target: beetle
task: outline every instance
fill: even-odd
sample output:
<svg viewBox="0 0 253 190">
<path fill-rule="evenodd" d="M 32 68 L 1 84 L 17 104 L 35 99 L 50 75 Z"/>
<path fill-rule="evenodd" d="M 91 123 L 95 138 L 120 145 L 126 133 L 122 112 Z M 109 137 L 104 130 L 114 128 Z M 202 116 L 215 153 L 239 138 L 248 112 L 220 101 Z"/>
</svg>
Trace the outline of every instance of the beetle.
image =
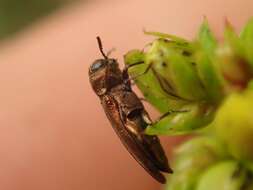
<svg viewBox="0 0 253 190">
<path fill-rule="evenodd" d="M 132 90 L 129 76 L 126 68 L 122 71 L 120 70 L 119 65 L 116 59 L 110 58 L 103 51 L 101 39 L 97 37 L 99 49 L 103 57 L 104 58 L 95 60 L 91 65 L 89 69 L 89 80 L 94 91 L 100 100 L 105 113 L 113 128 L 123 144 L 136 161 L 156 180 L 161 183 L 165 183 L 166 179 L 161 172 L 171 173 L 173 172 L 168 163 L 168 160 L 157 136 L 153 135 L 151 136 L 144 133 L 146 127 L 152 122 L 141 101 L 141 100 Z"/>
</svg>

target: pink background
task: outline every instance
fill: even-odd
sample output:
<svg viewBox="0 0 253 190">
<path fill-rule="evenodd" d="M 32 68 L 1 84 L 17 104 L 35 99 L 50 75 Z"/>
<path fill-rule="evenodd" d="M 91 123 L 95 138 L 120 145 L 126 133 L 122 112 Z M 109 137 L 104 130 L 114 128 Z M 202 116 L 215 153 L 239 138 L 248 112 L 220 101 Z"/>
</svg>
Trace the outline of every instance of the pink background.
<svg viewBox="0 0 253 190">
<path fill-rule="evenodd" d="M 114 46 L 117 50 L 111 54 L 122 63 L 122 55 L 132 48 L 141 48 L 154 38 L 143 35 L 142 28 L 175 34 L 190 38 L 194 36 L 202 20 L 203 16 L 207 16 L 213 29 L 220 38 L 223 28 L 224 18 L 227 17 L 237 28 L 241 28 L 249 17 L 252 16 L 253 6 L 253 0 L 184 0 L 163 0 L 159 1 L 135 0 L 122 1 L 110 0 L 86 2 L 81 3 L 65 8 L 35 24 L 31 27 L 14 38 L 2 42 L 0 50 L 0 190 L 92 190 L 99 189 L 110 190 L 143 189 L 148 190 L 159 188 L 159 184 L 152 179 L 130 156 L 123 147 L 114 133 L 103 112 L 97 97 L 93 94 L 88 81 L 87 70 L 92 61 L 100 56 L 95 38 L 96 35 L 100 35 L 104 43 L 104 47 L 107 51 Z M 175 138 L 167 137 L 162 139 L 169 157 L 171 157 L 171 148 L 175 142 Z M 153 110 L 151 115 L 158 115 Z"/>
</svg>

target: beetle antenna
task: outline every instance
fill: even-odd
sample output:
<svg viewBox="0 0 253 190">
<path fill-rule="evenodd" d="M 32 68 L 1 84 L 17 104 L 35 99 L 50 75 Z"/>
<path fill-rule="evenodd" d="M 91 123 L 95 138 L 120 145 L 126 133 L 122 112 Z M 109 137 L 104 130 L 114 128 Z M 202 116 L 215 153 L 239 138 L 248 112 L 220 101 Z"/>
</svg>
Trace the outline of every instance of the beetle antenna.
<svg viewBox="0 0 253 190">
<path fill-rule="evenodd" d="M 105 59 L 108 59 L 107 55 L 104 53 L 103 48 L 102 42 L 99 36 L 96 37 L 98 43 L 99 49 L 101 53 Z"/>
</svg>

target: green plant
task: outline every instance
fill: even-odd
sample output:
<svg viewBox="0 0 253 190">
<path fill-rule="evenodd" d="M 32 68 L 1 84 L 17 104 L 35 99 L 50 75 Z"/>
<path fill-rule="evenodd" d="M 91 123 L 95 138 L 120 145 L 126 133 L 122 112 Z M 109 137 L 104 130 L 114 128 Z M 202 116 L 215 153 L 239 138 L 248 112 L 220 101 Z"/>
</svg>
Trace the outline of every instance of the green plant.
<svg viewBox="0 0 253 190">
<path fill-rule="evenodd" d="M 157 38 L 150 45 L 146 51 L 136 50 L 131 50 L 124 56 L 125 64 L 129 66 L 129 73 L 147 100 L 163 114 L 169 113 L 159 121 L 149 126 L 146 131 L 147 134 L 170 135 L 195 134 L 193 138 L 176 149 L 173 164 L 175 173 L 169 177 L 167 190 L 198 190 L 207 189 L 249 190 L 253 188 L 253 116 L 251 112 L 253 105 L 253 87 L 252 83 L 253 73 L 253 18 L 249 21 L 238 36 L 231 25 L 227 20 L 224 35 L 224 41 L 218 43 L 210 29 L 207 20 L 204 19 L 196 38 L 190 41 L 176 36 L 155 32 L 144 32 Z M 140 64 L 131 67 L 135 62 Z"/>
</svg>

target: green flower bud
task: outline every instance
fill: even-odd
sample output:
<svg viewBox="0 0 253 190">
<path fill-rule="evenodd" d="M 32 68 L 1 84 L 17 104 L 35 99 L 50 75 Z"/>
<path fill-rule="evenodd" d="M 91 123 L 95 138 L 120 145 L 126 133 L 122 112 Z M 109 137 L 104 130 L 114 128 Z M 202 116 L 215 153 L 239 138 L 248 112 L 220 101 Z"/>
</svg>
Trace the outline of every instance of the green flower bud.
<svg viewBox="0 0 253 190">
<path fill-rule="evenodd" d="M 217 49 L 217 61 L 219 64 L 222 71 L 223 76 L 227 85 L 226 88 L 227 86 L 226 92 L 227 94 L 232 92 L 244 89 L 248 84 L 249 81 L 251 77 L 249 72 L 249 68 L 247 68 L 247 64 L 234 53 L 232 47 L 227 44 L 226 44 Z"/>
<path fill-rule="evenodd" d="M 252 189 L 252 185 L 253 185 L 251 177 L 250 178 L 251 174 L 248 171 L 238 164 L 238 162 L 234 161 L 224 161 L 222 162 L 217 164 L 210 168 L 206 171 L 204 173 L 201 177 L 198 183 L 196 190 L 240 190 L 244 189 L 247 190 Z"/>
<path fill-rule="evenodd" d="M 253 119 L 252 115 L 253 99 L 253 92 L 251 88 L 245 92 L 241 94 L 233 94 L 228 97 L 218 111 L 215 119 L 214 123 L 216 130 L 217 136 L 225 142 L 228 149 L 232 156 L 236 158 L 244 161 L 248 161 L 253 162 L 253 139 L 252 141 L 253 133 Z"/>
<path fill-rule="evenodd" d="M 174 174 L 170 176 L 168 182 L 166 190 L 194 190 L 199 179 L 204 170 L 225 157 L 224 149 L 221 144 L 219 144 L 217 140 L 209 137 L 196 137 L 183 144 L 176 149 L 175 155 L 175 159 L 172 165 L 174 172 Z"/>
<path fill-rule="evenodd" d="M 142 51 L 136 50 L 131 50 L 133 51 L 129 51 L 124 57 L 124 60 L 125 64 L 129 66 L 138 62 L 144 61 L 144 64 L 141 64 L 131 67 L 128 72 L 129 73 L 131 77 L 135 78 L 135 76 L 139 76 L 135 79 L 135 82 L 143 94 L 145 98 L 161 112 L 164 113 L 170 110 L 171 109 L 179 109 L 185 102 L 177 100 L 178 99 L 171 99 L 171 96 L 166 93 L 162 88 L 155 74 L 151 70 L 147 72 L 148 73 L 142 75 L 142 73 L 144 73 L 148 66 L 145 62 L 145 55 Z"/>
<path fill-rule="evenodd" d="M 163 113 L 165 113 L 171 110 L 185 110 L 188 112 L 172 114 L 166 117 L 162 120 L 154 125 L 147 128 L 147 133 L 150 134 L 171 134 L 169 135 L 188 133 L 197 128 L 202 127 L 206 125 L 212 121 L 213 117 L 214 107 L 203 103 L 195 104 L 191 104 L 184 100 L 179 100 L 165 92 L 160 83 L 158 79 L 156 74 L 151 70 L 143 75 L 139 74 L 144 73 L 148 66 L 149 65 L 145 64 L 146 58 L 143 52 L 138 50 L 132 50 L 125 55 L 125 62 L 128 66 L 141 61 L 144 61 L 144 64 L 140 64 L 132 67 L 129 69 L 129 73 L 132 77 L 139 76 L 135 81 L 135 82 L 144 95 L 144 97 Z M 181 77 L 182 79 L 185 77 Z M 173 91 L 170 92 L 173 93 Z"/>
<path fill-rule="evenodd" d="M 160 79 L 165 87 L 168 93 L 173 96 L 171 97 L 176 96 L 187 101 L 200 100 L 205 99 L 205 90 L 204 92 L 195 68 L 194 62 L 192 57 L 184 54 L 184 52 L 191 53 L 184 50 L 184 45 L 180 48 L 175 48 L 173 42 L 174 41 L 170 41 L 163 39 L 159 39 L 154 41 L 151 47 L 146 54 L 146 64 L 151 65 L 156 74 Z"/>
<path fill-rule="evenodd" d="M 240 38 L 238 36 L 232 27 L 230 23 L 227 22 L 224 35 L 225 39 L 225 43 L 220 47 L 217 50 L 217 60 L 222 69 L 223 76 L 230 86 L 230 89 L 232 86 L 232 90 L 240 89 L 244 89 L 247 85 L 248 81 L 249 82 L 253 75 L 252 70 L 252 64 L 250 64 L 249 59 L 247 53 L 249 47 L 246 47 L 245 42 Z"/>
</svg>

